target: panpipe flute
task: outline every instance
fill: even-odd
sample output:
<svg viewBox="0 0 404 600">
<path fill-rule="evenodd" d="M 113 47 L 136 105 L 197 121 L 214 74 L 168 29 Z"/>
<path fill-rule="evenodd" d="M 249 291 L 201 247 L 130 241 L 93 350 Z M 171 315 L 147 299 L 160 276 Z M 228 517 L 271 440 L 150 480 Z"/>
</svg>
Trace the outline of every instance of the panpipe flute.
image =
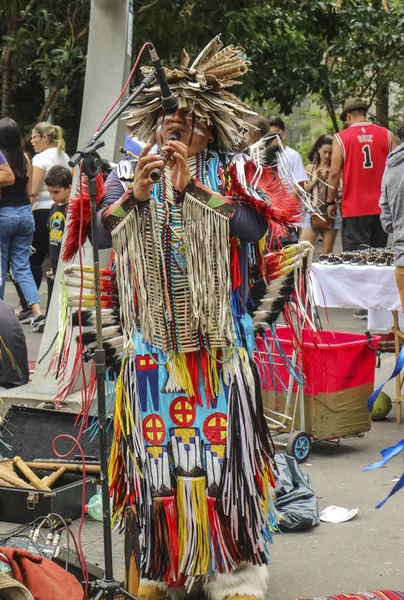
<svg viewBox="0 0 404 600">
<path fill-rule="evenodd" d="M 30 482 L 35 489 L 48 492 L 52 491 L 49 486 L 40 479 L 31 469 L 28 464 L 24 462 L 22 458 L 18 456 L 13 458 L 13 463 L 24 475 Z"/>
<path fill-rule="evenodd" d="M 66 472 L 66 467 L 62 466 L 57 470 L 55 471 L 50 475 L 48 475 L 42 478 L 42 482 L 51 488 L 56 481 Z"/>
<path fill-rule="evenodd" d="M 65 467 L 67 472 L 83 472 L 83 465 L 77 463 L 45 461 L 36 461 L 32 462 L 27 462 L 26 465 L 32 469 L 33 468 L 46 471 L 58 471 L 61 467 Z M 86 473 L 91 474 L 100 474 L 100 465 L 90 464 L 86 464 L 85 469 Z"/>
</svg>

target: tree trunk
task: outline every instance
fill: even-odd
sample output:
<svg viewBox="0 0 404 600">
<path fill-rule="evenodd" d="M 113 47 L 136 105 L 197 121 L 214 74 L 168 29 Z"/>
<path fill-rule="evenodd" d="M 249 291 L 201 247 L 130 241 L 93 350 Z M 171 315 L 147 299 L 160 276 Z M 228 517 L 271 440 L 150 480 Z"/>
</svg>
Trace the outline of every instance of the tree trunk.
<svg viewBox="0 0 404 600">
<path fill-rule="evenodd" d="M 3 58 L 2 79 L 2 87 L 1 91 L 2 105 L 1 114 L 3 118 L 9 116 L 10 106 L 10 87 L 12 55 L 14 40 L 16 34 L 17 22 L 17 12 L 18 8 L 17 4 L 17 0 L 13 0 L 11 7 L 11 12 L 8 23 L 7 30 L 7 36 L 13 39 L 7 39 L 6 42 Z"/>
<path fill-rule="evenodd" d="M 377 123 L 385 127 L 389 127 L 389 88 L 388 84 L 384 84 L 379 87 L 377 92 L 376 99 L 376 119 Z"/>
<path fill-rule="evenodd" d="M 324 96 L 324 100 L 326 105 L 327 110 L 332 121 L 335 133 L 339 132 L 339 127 L 335 110 L 335 108 L 332 96 L 328 88 L 325 92 Z"/>
<path fill-rule="evenodd" d="M 56 105 L 57 96 L 62 82 L 64 78 L 63 75 L 59 76 L 54 85 L 50 88 L 49 93 L 46 99 L 39 115 L 36 121 L 38 123 L 43 122 L 41 121 L 46 121 L 49 115 L 52 111 Z"/>
</svg>

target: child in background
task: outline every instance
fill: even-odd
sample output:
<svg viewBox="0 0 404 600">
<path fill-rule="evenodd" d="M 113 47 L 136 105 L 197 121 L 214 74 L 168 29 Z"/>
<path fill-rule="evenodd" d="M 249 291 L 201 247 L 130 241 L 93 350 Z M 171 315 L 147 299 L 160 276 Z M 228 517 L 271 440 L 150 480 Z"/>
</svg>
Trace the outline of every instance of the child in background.
<svg viewBox="0 0 404 600">
<path fill-rule="evenodd" d="M 60 165 L 56 165 L 50 169 L 46 177 L 45 182 L 48 191 L 54 203 L 51 208 L 48 225 L 49 229 L 49 252 L 51 269 L 46 273 L 48 288 L 47 313 L 49 308 L 51 298 L 62 244 L 66 220 L 66 212 L 70 197 L 72 186 L 72 175 L 70 169 Z"/>
</svg>

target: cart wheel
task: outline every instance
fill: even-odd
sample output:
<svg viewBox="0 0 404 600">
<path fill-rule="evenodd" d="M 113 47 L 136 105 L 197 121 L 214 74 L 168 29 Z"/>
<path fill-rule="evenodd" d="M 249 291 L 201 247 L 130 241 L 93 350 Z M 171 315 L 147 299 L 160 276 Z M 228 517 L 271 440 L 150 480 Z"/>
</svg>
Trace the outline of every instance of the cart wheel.
<svg viewBox="0 0 404 600">
<path fill-rule="evenodd" d="M 286 447 L 286 453 L 291 456 L 295 458 L 298 463 L 302 463 L 306 461 L 309 456 L 311 449 L 312 444 L 311 439 L 307 433 L 303 432 L 296 431 L 289 436 Z"/>
</svg>

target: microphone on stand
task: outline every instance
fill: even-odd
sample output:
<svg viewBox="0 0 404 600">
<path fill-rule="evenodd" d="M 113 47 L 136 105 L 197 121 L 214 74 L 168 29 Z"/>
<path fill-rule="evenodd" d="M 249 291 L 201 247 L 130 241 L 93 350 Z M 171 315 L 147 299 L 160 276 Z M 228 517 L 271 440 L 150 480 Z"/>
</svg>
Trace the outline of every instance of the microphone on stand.
<svg viewBox="0 0 404 600">
<path fill-rule="evenodd" d="M 157 53 L 153 45 L 149 45 L 149 53 L 154 66 L 155 77 L 161 90 L 161 105 L 164 112 L 174 114 L 178 109 L 178 103 L 176 98 L 172 93 L 169 87 L 165 71 L 161 64 Z M 162 171 L 165 167 L 171 156 L 171 151 L 166 151 L 161 153 L 161 158 L 164 162 L 164 167 L 154 169 L 150 172 L 150 176 L 153 181 L 157 182 L 160 180 Z M 169 136 L 169 141 L 174 141 L 179 139 L 179 134 L 175 131 Z"/>
<path fill-rule="evenodd" d="M 155 76 L 161 90 L 162 105 L 162 109 L 167 113 L 175 113 L 178 109 L 178 104 L 177 100 L 171 91 L 168 84 L 166 75 L 165 71 L 160 62 L 160 60 L 154 46 L 150 45 L 149 50 L 150 56 L 154 66 L 155 72 Z"/>
<path fill-rule="evenodd" d="M 163 151 L 160 156 L 164 162 L 164 166 L 161 168 L 157 167 L 153 169 L 150 173 L 150 177 L 153 181 L 157 182 L 160 180 L 162 172 L 164 169 L 171 156 L 171 151 Z M 180 136 L 179 136 L 178 132 L 173 131 L 167 140 L 174 141 L 178 140 Z"/>
</svg>

